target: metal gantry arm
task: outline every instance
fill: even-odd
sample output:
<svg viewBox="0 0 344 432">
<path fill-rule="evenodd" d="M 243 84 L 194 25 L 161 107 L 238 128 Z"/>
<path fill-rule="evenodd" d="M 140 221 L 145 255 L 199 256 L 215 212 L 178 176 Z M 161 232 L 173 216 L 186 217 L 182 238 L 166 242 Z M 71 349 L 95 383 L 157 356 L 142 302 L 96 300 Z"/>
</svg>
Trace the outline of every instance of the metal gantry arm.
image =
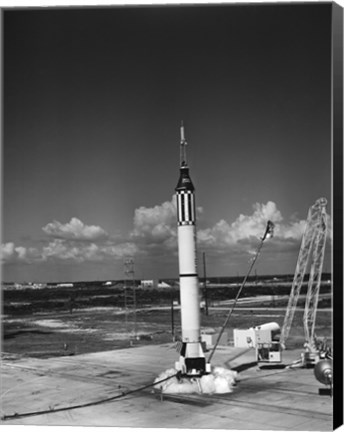
<svg viewBox="0 0 344 432">
<path fill-rule="evenodd" d="M 285 348 L 285 343 L 289 335 L 301 288 L 306 271 L 309 258 L 312 254 L 312 261 L 305 307 L 304 314 L 304 327 L 306 343 L 313 346 L 314 340 L 314 336 L 315 320 L 319 293 L 324 255 L 326 236 L 326 220 L 327 216 L 325 207 L 327 203 L 326 199 L 320 197 L 316 202 L 309 210 L 304 234 L 302 240 L 294 277 L 285 317 L 281 332 L 281 336 L 280 341 L 282 348 Z"/>
<path fill-rule="evenodd" d="M 303 319 L 306 343 L 308 344 L 310 349 L 316 349 L 315 330 L 316 315 L 321 281 L 321 277 L 324 258 L 325 247 L 327 227 L 327 218 L 325 206 L 326 204 L 326 199 L 325 202 L 319 202 L 318 216 L 315 227 L 316 233 L 314 244 L 311 269 L 309 278 L 307 294 Z"/>
</svg>

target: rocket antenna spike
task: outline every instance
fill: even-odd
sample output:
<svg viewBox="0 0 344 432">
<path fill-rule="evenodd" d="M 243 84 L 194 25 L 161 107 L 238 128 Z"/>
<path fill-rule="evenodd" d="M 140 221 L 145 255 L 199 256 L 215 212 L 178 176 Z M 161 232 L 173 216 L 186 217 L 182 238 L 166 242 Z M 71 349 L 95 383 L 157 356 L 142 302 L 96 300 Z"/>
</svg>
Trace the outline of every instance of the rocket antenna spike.
<svg viewBox="0 0 344 432">
<path fill-rule="evenodd" d="M 187 143 L 185 139 L 184 126 L 183 120 L 182 122 L 181 120 L 180 135 L 181 133 L 180 150 L 180 167 L 187 167 L 187 166 L 186 147 Z"/>
</svg>

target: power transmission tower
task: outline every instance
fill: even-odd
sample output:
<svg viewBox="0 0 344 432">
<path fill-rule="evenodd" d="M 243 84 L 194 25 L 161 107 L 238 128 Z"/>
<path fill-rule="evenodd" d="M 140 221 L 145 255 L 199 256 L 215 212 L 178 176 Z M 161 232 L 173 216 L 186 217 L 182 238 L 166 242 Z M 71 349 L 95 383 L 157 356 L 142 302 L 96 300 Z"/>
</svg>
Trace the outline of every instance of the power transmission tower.
<svg viewBox="0 0 344 432">
<path fill-rule="evenodd" d="M 126 278 L 124 290 L 125 305 L 126 327 L 127 330 L 128 316 L 131 311 L 128 309 L 132 309 L 134 322 L 134 335 L 136 338 L 137 331 L 136 308 L 136 286 L 134 277 L 135 273 L 134 266 L 134 261 L 133 257 L 127 257 L 124 261 L 125 274 Z"/>
</svg>

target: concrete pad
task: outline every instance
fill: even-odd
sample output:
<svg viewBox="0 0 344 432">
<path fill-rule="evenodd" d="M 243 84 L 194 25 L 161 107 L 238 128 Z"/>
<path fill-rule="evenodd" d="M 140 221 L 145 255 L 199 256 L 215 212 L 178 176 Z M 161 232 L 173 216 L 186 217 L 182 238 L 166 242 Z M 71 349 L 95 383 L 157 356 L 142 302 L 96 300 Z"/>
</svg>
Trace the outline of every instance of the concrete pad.
<svg viewBox="0 0 344 432">
<path fill-rule="evenodd" d="M 2 420 L 2 424 L 68 425 L 91 426 L 194 428 L 249 430 L 332 430 L 332 398 L 318 395 L 319 383 L 315 380 L 312 369 L 293 369 L 261 370 L 256 365 L 239 373 L 239 381 L 233 392 L 225 395 L 163 395 L 162 399 L 149 387 L 161 372 L 174 366 L 179 357 L 172 343 L 163 345 L 139 347 L 74 356 L 43 359 L 25 358 L 2 361 L 2 416 L 46 410 L 51 412 L 32 416 L 14 417 Z M 230 347 L 219 347 L 213 358 L 212 365 L 236 367 L 253 364 L 255 357 L 254 351 Z M 66 409 L 99 401 L 117 396 L 121 398 L 85 407 Z M 288 362 L 299 359 L 299 352 L 288 351 Z M 122 393 L 136 391 L 123 397 Z M 67 410 L 55 412 L 59 407 Z"/>
</svg>

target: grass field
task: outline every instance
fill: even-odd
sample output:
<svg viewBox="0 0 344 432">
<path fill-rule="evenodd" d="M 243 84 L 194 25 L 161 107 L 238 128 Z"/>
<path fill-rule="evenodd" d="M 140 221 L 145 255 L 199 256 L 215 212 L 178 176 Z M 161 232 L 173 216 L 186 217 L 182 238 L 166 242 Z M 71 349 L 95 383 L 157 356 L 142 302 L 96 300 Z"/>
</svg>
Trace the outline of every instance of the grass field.
<svg viewBox="0 0 344 432">
<path fill-rule="evenodd" d="M 177 339 L 180 334 L 180 311 L 175 309 L 173 315 L 174 326 L 172 330 L 172 315 L 170 306 L 161 307 L 157 306 L 153 308 L 144 308 L 136 310 L 136 320 L 133 312 L 126 314 L 122 309 L 114 307 L 98 307 L 79 309 L 59 311 L 55 311 L 25 315 L 7 315 L 2 318 L 3 332 L 2 350 L 5 355 L 12 354 L 45 358 L 53 356 L 75 355 L 85 353 L 117 349 L 145 344 L 159 344 L 174 341 L 172 331 Z M 282 326 L 286 310 L 280 307 L 264 307 L 260 308 L 244 309 L 236 308 L 231 317 L 227 330 L 231 340 L 234 328 L 247 328 L 269 322 L 274 321 Z M 222 326 L 229 309 L 210 307 L 208 317 L 202 311 L 201 320 L 202 328 L 209 328 L 216 329 Z M 302 310 L 296 310 L 293 324 L 287 346 L 291 349 L 303 346 L 304 340 L 302 319 L 303 315 Z M 330 343 L 332 339 L 332 314 L 330 309 L 318 310 L 316 332 L 318 336 L 327 338 Z"/>
<path fill-rule="evenodd" d="M 53 356 L 61 356 L 117 349 L 145 344 L 159 344 L 173 341 L 180 337 L 179 287 L 175 285 L 168 289 L 136 289 L 136 315 L 133 311 L 133 290 L 118 283 L 108 287 L 101 282 L 79 282 L 72 287 L 35 289 L 29 286 L 24 289 L 17 289 L 9 284 L 3 286 L 2 353 L 45 358 Z M 231 341 L 234 328 L 248 328 L 272 321 L 276 322 L 282 327 L 291 287 L 292 276 L 277 279 L 250 281 L 243 291 L 226 329 Z M 203 329 L 207 328 L 220 329 L 239 289 L 239 281 L 215 280 L 208 291 L 209 314 L 201 313 L 201 325 Z M 331 341 L 332 330 L 331 287 L 329 276 L 325 275 L 321 286 L 316 323 L 316 334 Z M 306 283 L 302 288 L 287 346 L 291 348 L 302 347 L 304 340 L 302 317 L 307 288 Z M 174 306 L 172 327 L 172 302 Z"/>
</svg>

